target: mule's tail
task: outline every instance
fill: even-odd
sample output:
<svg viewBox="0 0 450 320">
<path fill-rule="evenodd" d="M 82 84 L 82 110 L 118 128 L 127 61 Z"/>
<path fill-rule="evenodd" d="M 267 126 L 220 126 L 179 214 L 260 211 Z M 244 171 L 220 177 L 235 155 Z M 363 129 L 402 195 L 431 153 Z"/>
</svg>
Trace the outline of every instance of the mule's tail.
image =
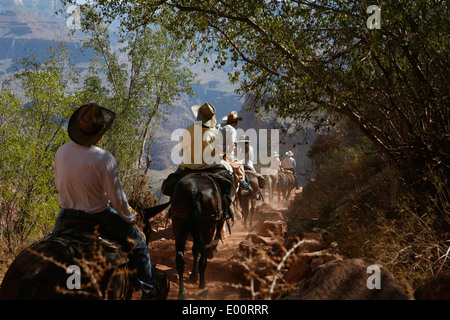
<svg viewBox="0 0 450 320">
<path fill-rule="evenodd" d="M 203 237 L 202 232 L 202 213 L 201 196 L 201 192 L 193 192 L 190 194 L 192 210 L 189 216 L 190 223 L 191 227 L 191 234 L 193 238 L 194 242 L 194 246 L 196 246 L 198 251 L 203 253 L 205 246 Z"/>
<path fill-rule="evenodd" d="M 147 221 L 148 220 L 164 210 L 165 209 L 172 203 L 172 200 L 162 204 L 156 205 L 156 206 L 143 209 L 144 213 L 144 217 Z"/>
</svg>

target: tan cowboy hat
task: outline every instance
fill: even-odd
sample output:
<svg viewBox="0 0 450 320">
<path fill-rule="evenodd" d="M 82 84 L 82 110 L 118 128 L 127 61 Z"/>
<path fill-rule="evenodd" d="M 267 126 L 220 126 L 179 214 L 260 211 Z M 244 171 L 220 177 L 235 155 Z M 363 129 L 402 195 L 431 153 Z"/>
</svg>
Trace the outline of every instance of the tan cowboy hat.
<svg viewBox="0 0 450 320">
<path fill-rule="evenodd" d="M 222 118 L 223 121 L 232 122 L 237 121 L 241 121 L 244 120 L 240 117 L 238 117 L 238 115 L 236 111 L 231 111 L 228 115 Z"/>
<path fill-rule="evenodd" d="M 286 156 L 288 156 L 289 157 L 294 155 L 295 154 L 291 151 L 287 151 L 289 152 L 286 152 Z"/>
<path fill-rule="evenodd" d="M 95 103 L 91 103 L 82 106 L 75 111 L 69 120 L 68 129 L 68 134 L 72 141 L 78 144 L 89 146 L 98 141 L 111 126 L 115 118 L 116 114 L 109 110 L 102 107 Z"/>
<path fill-rule="evenodd" d="M 248 136 L 242 135 L 241 135 L 239 139 L 238 143 L 245 143 L 243 142 L 249 143 L 250 141 Z"/>
<path fill-rule="evenodd" d="M 215 116 L 215 109 L 213 105 L 207 102 L 200 106 L 198 105 L 192 105 L 191 109 L 196 117 L 196 121 L 201 121 L 203 125 L 212 128 L 217 124 L 217 120 Z"/>
</svg>

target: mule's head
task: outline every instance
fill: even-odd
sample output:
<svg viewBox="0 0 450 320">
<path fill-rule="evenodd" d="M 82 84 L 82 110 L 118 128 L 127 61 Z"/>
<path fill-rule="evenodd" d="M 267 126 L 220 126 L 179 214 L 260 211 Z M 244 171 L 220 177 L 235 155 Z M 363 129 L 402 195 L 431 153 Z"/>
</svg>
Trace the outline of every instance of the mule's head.
<svg viewBox="0 0 450 320">
<path fill-rule="evenodd" d="M 140 227 L 144 234 L 146 238 L 147 243 L 148 243 L 150 235 L 152 231 L 150 218 L 152 218 L 169 206 L 171 202 L 164 203 L 159 205 L 146 208 L 142 208 L 136 201 L 132 200 L 128 200 L 130 207 L 135 209 L 138 222 L 138 226 Z"/>
</svg>

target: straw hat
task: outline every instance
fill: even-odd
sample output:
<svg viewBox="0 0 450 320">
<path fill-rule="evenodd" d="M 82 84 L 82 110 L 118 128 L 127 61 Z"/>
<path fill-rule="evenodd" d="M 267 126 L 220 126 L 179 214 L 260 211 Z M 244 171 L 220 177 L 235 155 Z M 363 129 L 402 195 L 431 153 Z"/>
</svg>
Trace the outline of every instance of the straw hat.
<svg viewBox="0 0 450 320">
<path fill-rule="evenodd" d="M 244 120 L 240 117 L 238 117 L 238 115 L 236 111 L 231 111 L 228 115 L 222 118 L 223 121 L 232 122 L 237 121 L 241 121 Z"/>
<path fill-rule="evenodd" d="M 213 105 L 207 102 L 200 106 L 198 105 L 192 105 L 191 109 L 196 117 L 196 121 L 201 121 L 203 125 L 204 125 L 211 128 L 215 127 L 215 126 L 217 122 L 215 115 L 215 109 Z"/>
<path fill-rule="evenodd" d="M 109 110 L 102 107 L 95 103 L 91 103 L 82 106 L 75 111 L 69 120 L 68 129 L 68 134 L 72 141 L 81 145 L 89 146 L 97 142 L 111 126 L 115 118 L 116 114 Z"/>
<path fill-rule="evenodd" d="M 249 137 L 245 135 L 241 135 L 238 141 L 238 143 L 242 143 L 246 142 L 244 143 L 248 143 L 250 142 Z"/>
</svg>

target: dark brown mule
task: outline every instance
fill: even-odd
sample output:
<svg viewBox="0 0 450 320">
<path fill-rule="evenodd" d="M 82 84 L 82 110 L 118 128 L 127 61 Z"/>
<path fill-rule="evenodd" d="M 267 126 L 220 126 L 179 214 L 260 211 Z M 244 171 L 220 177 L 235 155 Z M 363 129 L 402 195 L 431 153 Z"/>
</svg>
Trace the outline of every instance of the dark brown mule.
<svg viewBox="0 0 450 320">
<path fill-rule="evenodd" d="M 200 275 L 199 288 L 201 289 L 205 288 L 205 279 L 204 275 L 207 263 L 207 257 L 211 256 L 220 238 L 224 220 L 222 217 L 222 204 L 224 200 L 218 185 L 213 179 L 206 174 L 198 173 L 191 173 L 182 178 L 176 186 L 172 199 L 172 205 L 169 211 L 172 218 L 172 225 L 175 238 L 176 260 L 176 266 L 179 278 L 179 293 L 178 298 L 182 300 L 186 298 L 183 277 L 185 265 L 184 254 L 186 241 L 190 233 L 193 240 L 193 266 L 190 280 L 196 282 Z"/>
<path fill-rule="evenodd" d="M 116 242 L 105 240 L 110 236 L 107 228 L 100 228 L 92 221 L 67 219 L 62 221 L 65 230 L 55 235 L 50 235 L 35 243 L 21 252 L 15 259 L 7 271 L 0 288 L 0 300 L 33 299 L 130 299 L 133 291 L 133 277 L 134 271 L 129 269 L 127 264 L 128 260 L 126 252 Z M 155 207 L 144 209 L 142 221 L 144 229 L 149 232 L 150 228 L 146 227 L 150 218 L 169 205 L 164 204 Z M 80 273 L 80 288 L 70 286 L 72 274 L 66 271 L 71 270 L 70 266 L 78 266 Z M 167 277 L 160 270 L 155 270 L 158 288 L 163 288 L 168 282 Z M 168 286 L 162 294 L 167 296 Z"/>
<path fill-rule="evenodd" d="M 248 223 L 250 228 L 252 224 L 253 215 L 256 207 L 257 196 L 260 192 L 260 179 L 258 179 L 258 174 L 251 170 L 246 169 L 245 173 L 247 176 L 249 183 L 249 193 L 245 195 L 243 194 L 243 190 L 239 189 L 238 197 L 237 198 L 241 208 L 243 217 L 243 223 L 246 228 Z"/>
</svg>

